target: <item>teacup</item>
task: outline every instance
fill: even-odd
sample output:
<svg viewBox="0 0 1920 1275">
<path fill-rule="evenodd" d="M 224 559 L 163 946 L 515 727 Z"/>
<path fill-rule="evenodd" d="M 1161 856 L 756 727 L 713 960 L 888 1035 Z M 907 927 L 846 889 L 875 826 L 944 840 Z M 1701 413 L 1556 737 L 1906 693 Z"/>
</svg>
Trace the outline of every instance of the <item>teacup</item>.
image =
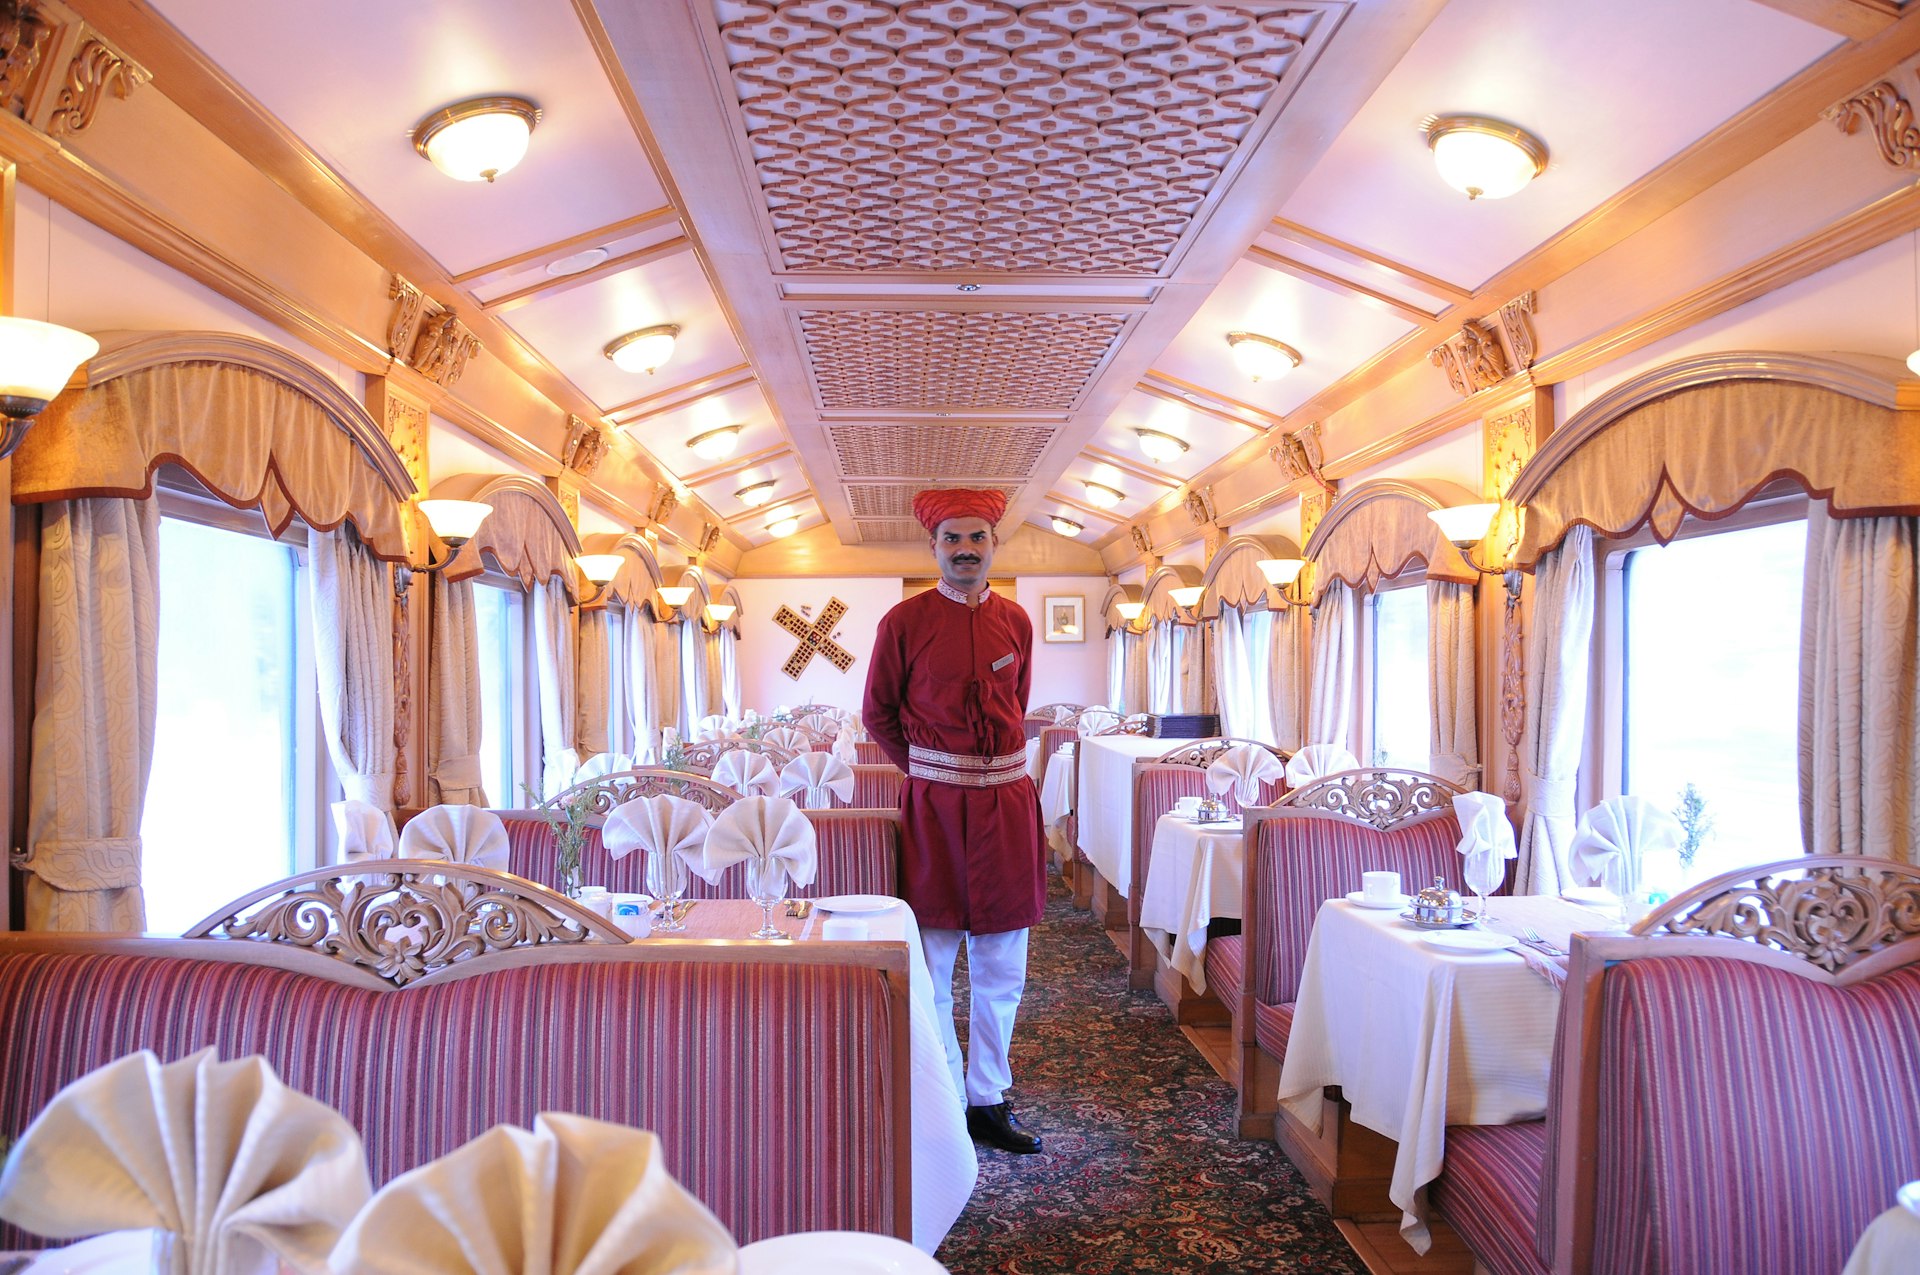
<svg viewBox="0 0 1920 1275">
<path fill-rule="evenodd" d="M 1183 817 L 1190 818 L 1199 812 L 1203 798 L 1196 795 L 1189 795 L 1178 798 L 1174 807 L 1175 813 Z"/>
<path fill-rule="evenodd" d="M 1362 874 L 1362 897 L 1368 903 L 1381 905 L 1396 904 L 1401 900 L 1401 878 L 1399 873 L 1394 871 L 1367 871 Z"/>
</svg>

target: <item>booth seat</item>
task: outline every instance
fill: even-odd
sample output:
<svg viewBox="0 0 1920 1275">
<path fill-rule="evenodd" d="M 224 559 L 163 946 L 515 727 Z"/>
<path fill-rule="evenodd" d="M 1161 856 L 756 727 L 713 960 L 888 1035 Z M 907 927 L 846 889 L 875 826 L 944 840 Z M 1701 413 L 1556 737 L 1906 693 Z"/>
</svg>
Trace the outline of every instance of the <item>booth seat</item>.
<svg viewBox="0 0 1920 1275">
<path fill-rule="evenodd" d="M 1675 899 L 1626 934 L 1575 934 L 1545 1120 L 1503 1127 L 1449 1127 L 1434 1203 L 1488 1271 L 1627 1274 L 1828 1275 L 1841 1269 L 1862 1231 L 1891 1204 L 1900 1185 L 1920 1177 L 1920 1089 L 1920 868 L 1870 859 L 1808 858 L 1717 879 Z M 1789 870 L 1806 879 L 1765 878 Z"/>
<path fill-rule="evenodd" d="M 878 765 L 883 764 L 892 764 L 879 743 L 872 740 L 855 740 L 856 760 L 858 764 Z"/>
<path fill-rule="evenodd" d="M 889 763 L 874 765 L 860 763 L 853 766 L 855 785 L 849 807 L 864 809 L 899 809 L 905 776 L 899 768 Z"/>
<path fill-rule="evenodd" d="M 565 1110 L 658 1133 L 669 1170 L 743 1242 L 797 1231 L 847 1229 L 910 1237 L 908 956 L 903 945 L 819 943 L 783 948 L 776 957 L 744 944 L 631 944 L 570 902 L 542 889 L 543 903 L 515 915 L 572 921 L 573 941 L 492 936 L 484 951 L 395 987 L 393 972 L 421 974 L 400 957 L 378 971 L 301 946 L 239 938 L 143 939 L 101 935 L 0 934 L 0 1135 L 16 1140 L 60 1088 L 139 1048 L 172 1062 L 210 1045 L 226 1058 L 262 1054 L 287 1084 L 339 1110 L 362 1135 L 375 1185 L 451 1151 L 499 1122 L 530 1128 L 537 1113 Z M 446 875 L 505 883 L 509 895 L 526 887 L 504 874 L 460 866 Z M 0 1225 L 0 1251 L 53 1243 Z"/>
</svg>

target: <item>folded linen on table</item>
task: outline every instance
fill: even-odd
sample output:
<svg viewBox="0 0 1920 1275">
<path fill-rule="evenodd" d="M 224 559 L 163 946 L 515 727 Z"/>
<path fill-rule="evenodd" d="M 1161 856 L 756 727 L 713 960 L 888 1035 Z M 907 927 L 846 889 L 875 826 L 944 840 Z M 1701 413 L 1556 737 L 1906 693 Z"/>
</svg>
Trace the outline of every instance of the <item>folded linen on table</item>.
<svg viewBox="0 0 1920 1275">
<path fill-rule="evenodd" d="M 1208 766 L 1205 777 L 1208 791 L 1221 795 L 1231 789 L 1237 802 L 1244 807 L 1252 805 L 1259 798 L 1263 782 L 1283 778 L 1286 767 L 1272 751 L 1255 745 L 1241 744 L 1229 749 Z"/>
<path fill-rule="evenodd" d="M 467 805 L 438 805 L 425 810 L 408 822 L 402 831 L 400 843 L 401 858 L 441 859 L 504 871 L 509 867 L 510 845 L 503 821 L 491 811 Z"/>
<path fill-rule="evenodd" d="M 397 839 L 392 815 L 365 802 L 349 799 L 332 804 L 331 810 L 337 834 L 339 859 L 343 862 L 394 857 Z"/>
</svg>

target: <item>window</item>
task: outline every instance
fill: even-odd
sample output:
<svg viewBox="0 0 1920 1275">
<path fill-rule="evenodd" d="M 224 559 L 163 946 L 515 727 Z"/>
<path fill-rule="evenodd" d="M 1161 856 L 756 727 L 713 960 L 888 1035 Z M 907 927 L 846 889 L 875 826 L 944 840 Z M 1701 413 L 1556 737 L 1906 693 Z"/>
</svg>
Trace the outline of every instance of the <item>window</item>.
<svg viewBox="0 0 1920 1275">
<path fill-rule="evenodd" d="M 609 689 L 607 710 L 606 735 L 608 751 L 621 754 L 630 754 L 634 751 L 628 700 L 627 622 L 624 608 L 609 605 L 603 612 L 607 618 L 608 685 Z"/>
<path fill-rule="evenodd" d="M 1799 624 L 1806 533 L 1804 519 L 1726 530 L 1614 553 L 1607 566 L 1619 572 L 1619 758 L 1615 791 L 1644 797 L 1694 825 L 1693 846 L 1682 851 L 1680 865 L 1643 864 L 1649 885 L 1678 887 L 1736 867 L 1802 854 L 1797 788 Z M 1699 803 L 1691 818 L 1683 812 L 1690 788 Z"/>
<path fill-rule="evenodd" d="M 477 583 L 473 589 L 478 640 L 481 692 L 482 738 L 480 757 L 483 783 L 490 805 L 511 809 L 528 803 L 523 787 L 528 780 L 528 760 L 533 750 L 528 748 L 526 596 L 516 590 Z"/>
<path fill-rule="evenodd" d="M 319 736 L 308 601 L 297 550 L 254 534 L 165 516 L 160 533 L 158 688 L 153 763 L 142 816 L 143 880 L 150 930 L 177 934 L 232 898 L 313 864 L 327 765 Z"/>
<path fill-rule="evenodd" d="M 1428 682 L 1428 622 L 1425 587 L 1417 586 L 1378 591 L 1367 598 L 1369 708 L 1371 764 L 1426 771 L 1431 763 L 1430 700 Z"/>
</svg>

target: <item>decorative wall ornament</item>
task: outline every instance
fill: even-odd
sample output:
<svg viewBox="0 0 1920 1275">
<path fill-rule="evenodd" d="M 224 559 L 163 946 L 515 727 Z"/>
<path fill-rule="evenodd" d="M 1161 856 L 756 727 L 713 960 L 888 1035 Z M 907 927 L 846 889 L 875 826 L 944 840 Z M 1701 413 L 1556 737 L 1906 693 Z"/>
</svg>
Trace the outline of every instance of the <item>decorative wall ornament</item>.
<svg viewBox="0 0 1920 1275">
<path fill-rule="evenodd" d="M 587 421 L 576 415 L 568 415 L 568 434 L 561 459 L 563 467 L 584 477 L 593 474 L 609 449 L 609 442 L 605 431 L 596 423 Z"/>
<path fill-rule="evenodd" d="M 1131 524 L 1129 528 L 1131 539 L 1137 551 L 1143 555 L 1151 555 L 1153 550 L 1147 528 L 1139 524 Z"/>
<path fill-rule="evenodd" d="M 568 519 L 577 532 L 579 528 L 580 518 L 580 502 L 578 484 L 569 480 L 563 475 L 551 481 L 555 495 Z"/>
<path fill-rule="evenodd" d="M 394 594 L 392 625 L 392 644 L 395 690 L 394 729 L 395 760 L 392 796 L 395 808 L 400 809 L 413 805 L 408 751 L 412 731 L 411 698 L 412 682 L 410 668 L 412 643 L 409 613 L 409 586 L 413 572 L 405 567 L 396 567 L 393 572 Z"/>
<path fill-rule="evenodd" d="M 664 526 L 677 508 L 679 503 L 678 495 L 671 484 L 663 483 L 657 492 L 652 506 L 648 512 L 649 521 L 660 526 Z"/>
<path fill-rule="evenodd" d="M 698 543 L 698 551 L 703 554 L 710 554 L 716 549 L 722 537 L 722 529 L 720 525 L 709 522 L 705 522 Z"/>
<path fill-rule="evenodd" d="M 1752 882 L 1737 884 L 1681 910 L 1652 928 L 1678 935 L 1717 935 L 1746 941 L 1797 955 L 1832 973 L 1892 944 L 1920 935 L 1920 884 L 1911 867 L 1894 869 L 1823 866 L 1808 869 L 1804 878 L 1763 876 Z"/>
<path fill-rule="evenodd" d="M 1335 497 L 1333 488 L 1330 484 L 1327 489 L 1319 492 L 1307 492 L 1302 495 L 1300 508 L 1301 526 L 1300 544 L 1304 545 L 1309 542 Z"/>
<path fill-rule="evenodd" d="M 1189 488 L 1183 500 L 1184 508 L 1196 526 L 1204 526 L 1214 520 L 1214 512 L 1211 501 L 1211 489 Z"/>
<path fill-rule="evenodd" d="M 1268 451 L 1268 455 L 1289 482 L 1305 480 L 1314 482 L 1329 497 L 1336 488 L 1323 474 L 1324 457 L 1321 422 L 1315 421 L 1301 430 L 1281 434 Z"/>
<path fill-rule="evenodd" d="M 390 278 L 389 297 L 391 303 L 387 334 L 387 348 L 390 358 L 402 359 L 412 352 L 417 328 L 426 299 L 421 289 L 397 273 Z"/>
<path fill-rule="evenodd" d="M 1862 93 L 1828 108 L 1822 116 L 1834 121 L 1843 134 L 1850 135 L 1866 126 L 1883 160 L 1893 167 L 1920 167 L 1920 127 L 1916 127 L 1912 106 L 1890 81 L 1881 81 Z"/>
<path fill-rule="evenodd" d="M 1529 316 L 1536 312 L 1536 293 L 1527 292 L 1503 305 L 1493 317 L 1467 320 L 1455 336 L 1429 350 L 1428 361 L 1443 370 L 1452 389 L 1464 398 L 1497 384 L 1515 372 L 1530 369 L 1538 355 L 1537 339 Z"/>
<path fill-rule="evenodd" d="M 1469 397 L 1474 391 L 1459 355 L 1450 341 L 1431 348 L 1428 354 L 1428 361 L 1443 370 L 1452 389 L 1462 397 Z"/>
<path fill-rule="evenodd" d="M 1515 369 L 1531 369 L 1537 355 L 1537 339 L 1532 327 L 1530 316 L 1536 311 L 1536 294 L 1529 290 L 1502 306 L 1498 313 L 1500 329 L 1506 341 L 1511 365 Z"/>
<path fill-rule="evenodd" d="M 799 315 L 822 407 L 832 409 L 1070 410 L 1075 406 L 1126 325 L 1126 315 L 1073 312 L 811 310 Z"/>
<path fill-rule="evenodd" d="M 1530 402 L 1514 410 L 1484 419 L 1483 428 L 1483 496 L 1489 500 L 1503 500 L 1521 471 L 1538 448 L 1537 420 L 1534 405 Z"/>
<path fill-rule="evenodd" d="M 0 15 L 0 106 L 23 119 L 27 113 L 27 102 L 55 29 L 32 5 L 10 5 Z"/>
<path fill-rule="evenodd" d="M 107 91 L 111 90 L 117 98 L 126 99 L 134 90 L 150 81 L 150 73 L 95 36 L 88 36 L 68 66 L 65 83 L 58 96 L 48 130 L 54 136 L 79 134 L 89 127 Z"/>
<path fill-rule="evenodd" d="M 449 388 L 457 382 L 470 358 L 481 351 L 483 345 L 460 321 L 453 310 L 439 310 L 422 320 L 410 362 L 417 372 L 440 385 Z"/>
<path fill-rule="evenodd" d="M 1413 771 L 1370 769 L 1343 772 L 1317 780 L 1284 796 L 1278 804 L 1290 808 L 1318 810 L 1349 817 L 1383 830 L 1422 813 L 1450 808 L 1454 796 L 1466 791 L 1436 776 Z"/>
<path fill-rule="evenodd" d="M 1507 750 L 1502 796 L 1512 806 L 1522 799 L 1520 750 L 1525 726 L 1525 667 L 1524 630 L 1517 592 L 1509 592 L 1504 618 L 1499 691 L 1500 697 L 1500 727 Z"/>
<path fill-rule="evenodd" d="M 383 422 L 389 442 L 401 459 L 418 492 L 428 491 L 428 475 L 426 446 L 428 415 L 423 407 L 394 395 L 389 386 L 385 396 L 385 418 Z"/>
<path fill-rule="evenodd" d="M 1489 387 L 1504 379 L 1509 372 L 1506 357 L 1499 343 L 1494 327 L 1483 320 L 1470 320 L 1461 326 L 1456 346 L 1462 370 L 1475 390 Z"/>
<path fill-rule="evenodd" d="M 855 661 L 854 655 L 836 643 L 832 637 L 835 627 L 848 611 L 847 604 L 836 597 L 830 600 L 817 619 L 810 621 L 783 604 L 773 617 L 775 623 L 799 639 L 800 644 L 782 666 L 782 672 L 797 681 L 816 655 L 824 656 L 839 672 L 845 673 Z"/>
</svg>

